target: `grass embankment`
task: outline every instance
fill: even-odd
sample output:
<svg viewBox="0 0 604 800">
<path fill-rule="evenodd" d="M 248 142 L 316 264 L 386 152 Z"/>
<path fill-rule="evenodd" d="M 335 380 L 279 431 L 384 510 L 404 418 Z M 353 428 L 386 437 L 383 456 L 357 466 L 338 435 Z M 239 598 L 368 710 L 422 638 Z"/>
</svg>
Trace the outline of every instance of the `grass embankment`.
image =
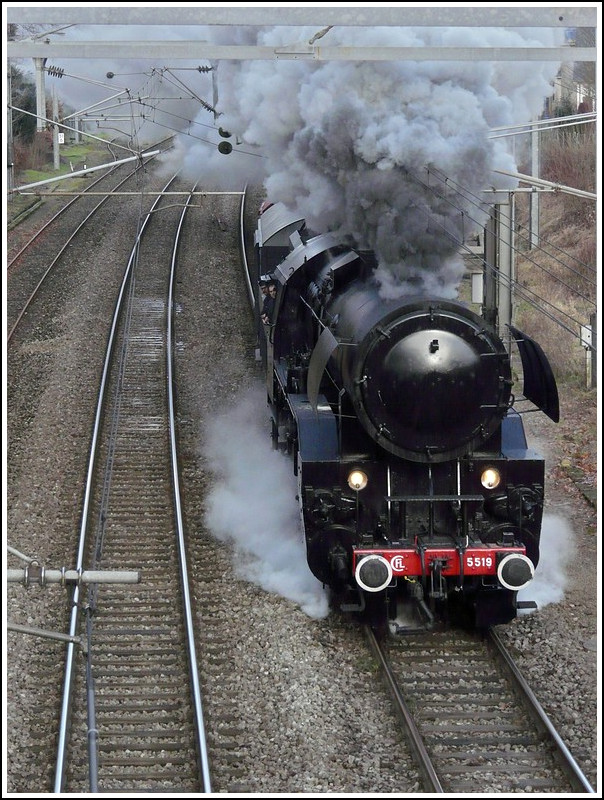
<svg viewBox="0 0 604 800">
<path fill-rule="evenodd" d="M 108 162 L 113 158 L 108 151 L 107 146 L 97 141 L 68 145 L 60 145 L 59 158 L 59 169 L 54 169 L 54 160 L 39 169 L 28 169 L 19 172 L 17 185 L 24 185 L 66 175 L 93 166 Z"/>
<path fill-rule="evenodd" d="M 42 201 L 44 193 L 58 191 L 77 191 L 84 185 L 85 177 L 64 178 L 63 180 L 41 183 L 50 179 L 66 176 L 89 167 L 111 162 L 115 158 L 106 145 L 96 139 L 75 144 L 60 145 L 60 162 L 59 169 L 54 169 L 54 160 L 51 156 L 42 168 L 18 170 L 14 175 L 14 187 L 24 187 L 33 184 L 42 184 L 24 190 L 26 194 L 10 193 L 7 206 L 9 230 Z"/>
</svg>

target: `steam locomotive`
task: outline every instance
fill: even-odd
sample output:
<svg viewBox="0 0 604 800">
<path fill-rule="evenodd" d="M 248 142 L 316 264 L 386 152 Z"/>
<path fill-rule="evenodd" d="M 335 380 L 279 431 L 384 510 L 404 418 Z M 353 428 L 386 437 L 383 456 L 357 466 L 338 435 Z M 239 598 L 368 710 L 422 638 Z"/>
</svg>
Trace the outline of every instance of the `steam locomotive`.
<svg viewBox="0 0 604 800">
<path fill-rule="evenodd" d="M 513 406 L 511 359 L 500 337 L 482 318 L 459 302 L 415 295 L 385 301 L 373 276 L 376 265 L 374 253 L 352 249 L 331 234 L 311 235 L 303 220 L 279 203 L 262 206 L 254 237 L 256 277 L 268 274 L 278 289 L 271 318 L 262 324 L 260 303 L 256 304 L 274 447 L 291 456 L 297 487 L 309 569 L 330 591 L 335 605 L 393 633 L 450 624 L 480 629 L 511 621 L 524 604 L 516 595 L 532 581 L 539 558 L 544 495 L 544 458 L 528 448 L 522 418 Z M 523 364 L 525 397 L 556 422 L 559 418 L 558 393 L 552 372 L 540 345 L 511 326 Z"/>
</svg>

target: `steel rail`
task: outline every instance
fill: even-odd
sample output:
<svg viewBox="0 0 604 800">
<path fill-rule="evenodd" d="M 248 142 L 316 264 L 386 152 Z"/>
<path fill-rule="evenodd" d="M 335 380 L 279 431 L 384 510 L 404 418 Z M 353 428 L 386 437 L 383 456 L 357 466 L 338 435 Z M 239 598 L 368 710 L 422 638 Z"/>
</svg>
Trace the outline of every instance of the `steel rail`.
<svg viewBox="0 0 604 800">
<path fill-rule="evenodd" d="M 103 198 L 86 216 L 79 224 L 61 248 L 47 268 L 34 289 L 25 303 L 7 336 L 7 343 L 10 341 L 21 320 L 25 314 L 40 288 L 57 262 L 79 232 L 89 220 L 102 206 L 110 197 L 118 195 L 113 191 L 104 194 Z M 119 182 L 116 189 L 128 181 L 134 175 L 140 167 L 136 169 Z M 72 204 L 70 203 L 61 210 L 50 222 Z M 94 196 L 95 193 L 85 193 L 89 196 Z M 36 236 L 44 230 L 43 227 Z"/>
<path fill-rule="evenodd" d="M 7 272 L 15 262 L 36 240 L 47 227 L 66 211 L 82 196 L 89 196 L 102 195 L 91 190 L 116 171 L 121 164 L 114 164 L 112 168 L 106 173 L 91 183 L 89 187 L 80 192 L 71 192 L 67 194 L 74 197 L 46 222 L 7 264 Z M 63 193 L 49 192 L 45 193 L 35 192 L 24 192 L 23 194 L 38 196 L 63 196 Z M 171 139 L 171 136 L 159 141 L 154 147 L 158 147 Z M 130 176 L 142 168 L 142 164 L 138 164 L 134 172 Z M 123 184 L 119 183 L 118 187 Z"/>
<path fill-rule="evenodd" d="M 595 793 L 591 786 L 550 721 L 497 633 L 491 628 L 486 633 L 486 640 L 492 644 L 500 664 L 504 665 L 515 688 L 517 696 L 524 704 L 526 710 L 548 744 L 553 744 L 554 748 L 550 752 L 567 779 L 573 791 L 577 793 Z M 419 731 L 400 691 L 394 674 L 390 668 L 372 629 L 368 626 L 363 626 L 373 652 L 378 661 L 399 714 L 407 731 L 413 751 L 423 776 L 434 792 L 444 792 L 437 776 Z"/>
<path fill-rule="evenodd" d="M 511 656 L 497 632 L 491 627 L 488 632 L 488 638 L 493 643 L 504 662 L 513 680 L 533 719 L 552 741 L 555 745 L 557 760 L 575 792 L 582 793 L 596 793 L 593 789 L 560 736 L 554 727 Z"/>
<path fill-rule="evenodd" d="M 71 207 L 77 200 L 83 196 L 89 196 L 92 194 L 91 190 L 106 178 L 119 168 L 115 165 L 110 171 L 96 180 L 86 189 L 82 192 L 72 192 L 73 198 L 51 217 L 18 252 L 7 265 L 7 271 L 10 270 L 15 261 L 33 244 L 42 233 L 48 227 L 59 217 Z M 36 196 L 40 196 L 39 193 L 27 193 Z M 48 196 L 55 195 L 49 191 Z M 139 164 L 136 169 L 141 169 Z"/>
<path fill-rule="evenodd" d="M 416 725 L 411 712 L 398 686 L 396 679 L 385 658 L 374 632 L 370 626 L 365 625 L 364 630 L 372 650 L 379 663 L 388 688 L 394 700 L 397 712 L 403 724 L 422 776 L 432 792 L 439 793 L 444 793 L 444 789 L 438 777 L 421 735 Z"/>
<path fill-rule="evenodd" d="M 241 196 L 239 220 L 240 248 L 241 256 L 244 272 L 244 276 L 252 310 L 256 307 L 256 299 L 251 277 L 250 268 L 247 257 L 245 229 L 245 206 L 247 198 L 247 185 L 246 185 Z"/>
<path fill-rule="evenodd" d="M 109 336 L 98 397 L 92 436 L 82 512 L 76 564 L 76 569 L 83 570 L 83 561 L 87 538 L 94 470 L 96 465 L 97 451 L 102 419 L 102 414 L 105 403 L 110 365 L 116 338 L 116 334 L 124 296 L 138 251 L 140 241 L 151 216 L 152 209 L 147 214 L 141 225 L 127 265 L 124 274 L 116 303 Z M 75 661 L 75 647 L 73 643 L 68 643 L 66 650 L 63 692 L 61 706 L 58 735 L 54 787 L 54 793 L 62 793 L 65 776 L 66 754 L 71 710 Z M 72 598 L 72 605 L 68 636 L 76 637 L 80 614 L 80 587 L 76 585 Z M 172 184 L 177 176 L 173 176 L 166 185 L 166 189 Z M 153 208 L 160 202 L 161 194 L 155 202 Z"/>
<path fill-rule="evenodd" d="M 201 693 L 196 655 L 195 639 L 187 563 L 177 451 L 177 437 L 175 420 L 173 350 L 174 285 L 176 279 L 177 257 L 181 231 L 192 195 L 182 212 L 176 232 L 171 263 L 167 311 L 167 344 L 166 353 L 168 410 L 172 472 L 173 494 L 177 527 L 177 540 L 183 599 L 183 608 L 188 648 L 189 671 L 192 684 L 192 697 L 195 719 L 196 736 L 200 771 L 204 793 L 212 793 Z"/>
</svg>

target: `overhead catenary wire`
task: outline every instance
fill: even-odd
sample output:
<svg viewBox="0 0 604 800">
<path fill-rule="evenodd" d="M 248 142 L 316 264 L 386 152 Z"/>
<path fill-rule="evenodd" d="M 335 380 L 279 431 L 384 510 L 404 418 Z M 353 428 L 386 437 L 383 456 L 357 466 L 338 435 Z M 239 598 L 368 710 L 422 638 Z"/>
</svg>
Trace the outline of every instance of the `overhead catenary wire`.
<svg viewBox="0 0 604 800">
<path fill-rule="evenodd" d="M 216 143 L 202 138 L 190 133 L 182 131 L 168 125 L 161 123 L 154 119 L 149 117 L 149 118 L 143 116 L 143 119 L 147 120 L 153 124 L 174 132 L 179 135 L 188 136 L 196 140 L 209 145 L 214 148 L 218 147 Z M 259 153 L 255 153 L 237 148 L 233 146 L 232 153 L 238 153 L 264 159 L 267 157 Z"/>
<path fill-rule="evenodd" d="M 575 93 L 577 90 L 577 84 L 568 83 L 559 77 L 555 80 L 555 84 L 565 91 L 568 95 Z M 590 86 L 587 82 L 582 85 L 582 97 L 587 97 L 591 99 L 595 99 L 595 86 Z"/>
<path fill-rule="evenodd" d="M 137 101 L 141 106 L 150 108 L 150 109 L 185 122 L 189 125 L 194 125 L 207 128 L 211 130 L 219 131 L 216 125 L 205 123 L 185 117 L 174 112 L 163 109 L 159 109 L 151 104 L 141 101 Z M 176 132 L 180 133 L 180 131 L 174 128 Z"/>
<path fill-rule="evenodd" d="M 551 312 L 544 307 L 551 309 L 557 314 L 575 324 L 579 330 L 583 323 L 528 288 L 515 280 L 504 275 L 487 263 L 485 259 L 481 259 L 483 266 L 492 274 L 496 274 L 505 285 L 514 289 L 517 295 L 579 340 L 580 335 Z M 454 207 L 462 214 L 478 224 L 479 222 L 453 203 L 452 199 L 436 192 L 434 187 L 428 185 L 418 177 L 409 172 L 409 176 L 414 179 L 421 185 Z M 465 248 L 468 252 L 472 252 L 465 244 L 441 223 L 437 223 L 432 215 L 432 222 L 438 225 L 444 234 L 460 247 Z M 430 215 L 429 211 L 418 206 L 416 208 L 426 215 Z M 511 248 L 516 252 L 516 248 Z"/>
<path fill-rule="evenodd" d="M 439 176 L 437 170 L 432 167 L 427 170 L 428 172 L 435 175 L 449 186 L 454 187 L 458 194 L 462 197 L 478 207 L 482 207 L 485 203 L 480 198 L 469 190 L 462 187 L 455 181 L 443 175 Z M 551 258 L 571 272 L 591 285 L 596 287 L 597 283 L 579 271 L 575 269 L 568 264 L 547 251 L 543 245 L 539 244 L 536 249 L 540 251 L 545 255 Z M 516 252 L 520 254 L 526 259 L 574 292 L 577 291 L 572 287 L 568 286 L 564 281 L 546 268 L 541 265 L 518 248 L 514 248 Z M 567 253 L 555 245 L 539 237 L 540 241 L 545 241 L 546 245 L 555 249 L 582 266 L 586 270 L 591 273 L 596 274 L 596 269 Z M 528 237 L 520 237 L 528 241 Z M 460 208 L 460 213 L 463 213 Z"/>
<path fill-rule="evenodd" d="M 597 281 L 593 280 L 563 261 L 552 253 L 548 253 L 544 246 L 539 246 L 543 253 L 592 286 L 597 288 Z M 546 246 L 554 248 L 568 257 L 574 260 L 589 272 L 595 275 L 598 274 L 596 268 L 586 264 L 578 259 L 567 253 L 550 242 L 546 242 Z M 527 235 L 520 234 L 519 230 L 528 230 L 526 226 L 522 226 L 517 230 L 516 235 L 523 241 L 529 243 L 531 238 Z M 535 264 L 552 276 L 554 274 L 538 264 Z M 524 257 L 526 257 L 526 253 L 519 251 Z M 571 291 L 577 291 L 570 287 Z M 538 241 L 542 238 L 538 236 Z"/>
<path fill-rule="evenodd" d="M 105 145 L 107 144 L 106 140 L 85 131 L 78 131 L 74 128 L 44 117 L 40 117 L 43 121 L 49 124 L 66 130 L 75 131 L 86 137 L 100 141 Z M 19 112 L 38 119 L 38 115 L 28 111 L 9 104 L 7 107 L 10 110 Z M 114 146 L 132 153 L 136 155 L 138 153 L 133 148 L 113 142 Z"/>
<path fill-rule="evenodd" d="M 498 279 L 502 281 L 506 287 L 513 288 L 516 294 L 518 295 L 534 308 L 564 329 L 575 338 L 580 338 L 576 331 L 569 327 L 544 307 L 547 306 L 563 316 L 580 327 L 582 323 L 561 309 L 555 306 L 536 293 L 519 283 L 515 280 L 505 275 L 488 263 L 485 259 L 481 258 L 480 260 L 484 268 L 493 275 L 497 275 Z M 464 243 L 455 238 L 444 226 L 441 226 L 444 233 L 447 236 L 457 245 L 463 249 L 469 254 L 475 256 L 475 253 Z"/>
<path fill-rule="evenodd" d="M 481 210 L 486 204 L 473 193 L 461 187 L 454 181 L 441 174 L 439 176 L 434 168 L 430 168 L 428 172 L 435 175 L 447 185 L 453 187 L 458 194 Z M 563 285 L 573 293 L 580 294 L 579 292 L 526 253 L 514 247 L 514 251 L 532 264 L 548 274 L 555 280 Z M 596 282 L 547 251 L 543 246 L 539 245 L 536 249 L 554 260 L 566 269 L 596 288 Z M 557 249 L 578 263 L 591 273 L 597 273 L 594 268 L 565 253 L 554 245 L 546 242 L 550 246 Z M 449 198 L 443 195 L 437 195 L 448 203 L 462 213 L 469 215 Z M 434 191 L 433 187 L 416 178 L 424 188 Z M 595 302 L 583 296 L 586 301 L 595 305 Z M 471 220 L 480 225 L 479 221 L 470 216 Z M 509 230 L 511 226 L 503 225 Z M 514 189 L 509 191 L 513 193 Z"/>
<path fill-rule="evenodd" d="M 192 90 L 181 80 L 176 76 L 166 67 L 166 72 L 172 76 L 174 82 L 189 92 L 191 97 L 196 100 L 201 104 L 204 109 L 215 114 L 217 113 L 215 108 L 210 104 L 206 101 L 202 99 L 199 95 Z"/>
<path fill-rule="evenodd" d="M 560 125 L 569 122 L 581 120 L 586 121 L 592 121 L 591 117 L 595 117 L 595 112 L 585 112 L 572 115 L 568 115 L 560 117 L 548 117 L 531 121 L 526 123 L 516 123 L 489 128 L 489 133 L 496 133 L 506 131 L 514 131 L 517 133 L 530 133 L 534 129 L 538 129 L 553 124 Z"/>
<path fill-rule="evenodd" d="M 567 127 L 580 125 L 597 122 L 595 114 L 591 114 L 587 119 L 584 114 L 579 116 L 583 117 L 573 122 L 564 122 L 556 123 L 551 119 L 547 120 L 550 124 L 545 127 L 539 129 L 539 133 L 546 131 Z M 505 133 L 498 133 L 488 136 L 489 141 L 490 140 L 520 135 L 518 131 L 512 131 Z M 521 132 L 529 134 L 532 133 L 530 126 L 527 123 L 526 130 Z"/>
<path fill-rule="evenodd" d="M 548 307 L 575 324 L 579 329 L 583 323 L 560 308 L 551 303 L 542 296 L 520 283 L 516 280 L 505 275 L 490 264 L 483 257 L 480 260 L 483 266 L 490 274 L 494 275 L 508 287 L 514 289 L 515 293 L 530 304 L 533 307 L 558 324 L 576 337 L 574 338 L 579 338 L 578 334 L 563 323 L 550 313 L 545 311 L 544 306 Z M 472 253 L 463 242 L 456 238 L 445 227 L 441 225 L 443 232 L 457 245 Z M 595 308 L 596 303 L 592 303 Z"/>
<path fill-rule="evenodd" d="M 216 131 L 216 126 L 185 117 L 146 101 L 152 97 L 151 93 L 143 99 L 139 92 L 139 97 L 131 97 L 128 103 L 137 104 L 144 108 L 150 108 L 151 114 L 140 113 L 141 126 L 137 127 L 139 131 L 145 121 L 171 131 L 179 135 L 186 136 L 216 148 L 217 143 L 203 138 L 181 128 L 159 121 L 155 114 L 159 113 L 186 123 L 189 127 L 193 125 L 204 127 Z M 235 146 L 231 151 L 260 158 L 266 158 L 262 154 L 249 151 Z M 203 103 L 203 107 L 212 112 L 213 108 L 192 92 L 191 99 Z M 151 77 L 166 79 L 164 74 L 156 71 Z M 97 117 L 97 123 L 102 122 L 102 117 Z M 98 108 L 98 113 L 102 112 L 103 108 Z M 171 101 L 177 98 L 164 98 Z M 185 89 L 189 88 L 179 81 Z M 109 121 L 108 117 L 105 121 Z"/>
<path fill-rule="evenodd" d="M 553 273 L 544 268 L 537 262 L 527 257 L 526 253 L 519 251 L 517 247 L 512 247 L 513 251 L 522 255 L 528 261 L 549 274 L 549 275 L 574 293 L 579 295 L 589 303 L 595 307 L 597 303 L 582 295 L 559 278 Z M 477 224 L 481 224 L 480 221 L 474 218 L 454 204 L 450 198 L 439 195 L 439 196 L 459 211 L 460 215 L 463 215 Z M 443 231 L 452 238 L 452 234 L 441 225 Z M 458 239 L 454 239 L 455 243 L 459 245 L 464 244 Z M 510 226 L 503 223 L 504 227 L 510 230 Z M 539 299 L 543 303 L 547 302 L 543 297 Z M 425 188 L 431 188 L 419 181 Z M 580 324 L 577 320 L 573 320 L 578 324 Z M 483 261 L 487 267 L 486 262 Z"/>
</svg>

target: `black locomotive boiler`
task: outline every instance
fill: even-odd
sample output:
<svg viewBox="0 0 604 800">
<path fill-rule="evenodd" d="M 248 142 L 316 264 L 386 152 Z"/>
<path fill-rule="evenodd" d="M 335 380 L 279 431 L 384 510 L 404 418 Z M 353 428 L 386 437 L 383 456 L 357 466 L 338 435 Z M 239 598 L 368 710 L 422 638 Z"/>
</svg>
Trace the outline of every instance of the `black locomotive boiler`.
<svg viewBox="0 0 604 800">
<path fill-rule="evenodd" d="M 530 583 L 539 560 L 544 494 L 544 459 L 528 448 L 522 418 L 514 408 L 511 360 L 500 337 L 480 317 L 459 302 L 417 295 L 384 301 L 373 275 L 376 265 L 373 253 L 353 250 L 329 234 L 311 236 L 302 220 L 279 203 L 262 208 L 255 235 L 258 276 L 270 273 L 278 289 L 269 325 L 259 323 L 274 446 L 293 458 L 309 568 L 331 591 L 335 604 L 395 633 L 442 623 L 482 628 L 512 620 L 521 606 L 516 594 Z M 511 327 L 522 358 L 525 397 L 558 422 L 558 393 L 549 364 L 538 344 Z"/>
</svg>

